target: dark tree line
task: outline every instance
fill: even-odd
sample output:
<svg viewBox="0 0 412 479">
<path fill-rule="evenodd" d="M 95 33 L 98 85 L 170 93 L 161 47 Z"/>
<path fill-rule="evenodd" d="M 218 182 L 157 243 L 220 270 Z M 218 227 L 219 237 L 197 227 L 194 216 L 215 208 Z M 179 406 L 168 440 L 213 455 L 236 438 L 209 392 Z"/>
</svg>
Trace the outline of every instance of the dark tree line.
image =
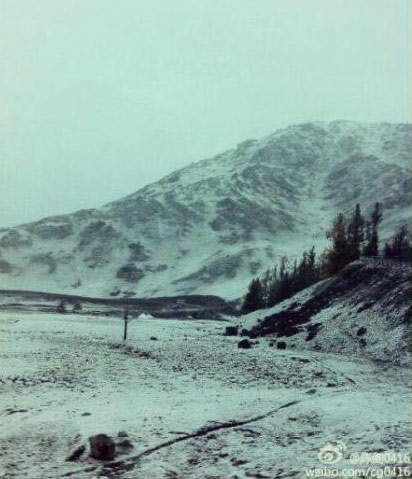
<svg viewBox="0 0 412 479">
<path fill-rule="evenodd" d="M 320 269 L 319 262 L 316 261 L 316 254 L 313 247 L 308 252 L 304 252 L 300 261 L 295 261 L 292 268 L 288 268 L 288 260 L 286 256 L 282 257 L 279 267 L 275 266 L 272 270 L 267 270 L 262 280 L 258 278 L 254 278 L 249 286 L 248 292 L 245 297 L 242 309 L 244 313 L 251 312 L 261 308 L 270 307 L 290 297 L 314 283 L 320 280 Z"/>
<path fill-rule="evenodd" d="M 351 262 L 359 259 L 361 254 L 366 257 L 371 257 L 378 256 L 379 248 L 379 241 L 378 228 L 382 218 L 381 203 L 376 203 L 369 219 L 367 220 L 362 216 L 360 205 L 357 204 L 351 218 L 347 221 L 342 212 L 338 214 L 331 229 L 327 234 L 327 238 L 332 242 L 332 246 L 325 251 L 325 264 L 323 268 L 324 277 L 332 276 L 337 273 L 344 267 Z"/>
<path fill-rule="evenodd" d="M 377 257 L 379 253 L 379 225 L 382 219 L 382 211 L 381 204 L 377 202 L 369 218 L 365 218 L 361 212 L 361 206 L 357 204 L 350 218 L 346 219 L 343 213 L 339 213 L 334 220 L 331 230 L 327 232 L 327 237 L 331 242 L 331 246 L 327 249 L 317 258 L 314 248 L 304 252 L 299 262 L 295 261 L 292 267 L 289 266 L 287 257 L 282 257 L 279 265 L 266 271 L 262 279 L 254 278 L 250 284 L 242 306 L 242 312 L 247 313 L 277 304 L 320 280 L 334 275 L 343 269 L 346 265 L 362 257 Z M 385 258 L 406 261 L 411 261 L 412 254 L 410 233 L 407 227 L 403 226 L 385 246 L 383 252 Z"/>
<path fill-rule="evenodd" d="M 402 225 L 398 231 L 384 247 L 384 258 L 389 259 L 403 261 L 412 261 L 412 244 L 411 233 L 409 229 L 406 225 Z"/>
</svg>

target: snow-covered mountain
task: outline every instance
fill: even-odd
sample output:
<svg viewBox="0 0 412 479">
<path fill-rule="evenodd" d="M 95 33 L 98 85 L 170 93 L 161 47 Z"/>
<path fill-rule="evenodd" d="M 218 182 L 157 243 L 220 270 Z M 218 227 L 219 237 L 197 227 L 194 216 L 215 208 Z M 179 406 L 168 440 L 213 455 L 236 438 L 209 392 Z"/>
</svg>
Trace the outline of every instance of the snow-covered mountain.
<svg viewBox="0 0 412 479">
<path fill-rule="evenodd" d="M 325 232 L 335 214 L 341 210 L 349 212 L 358 201 L 366 214 L 377 200 L 383 203 L 382 234 L 390 234 L 401 223 L 406 221 L 409 215 L 410 155 L 411 124 L 372 124 L 337 121 L 329 123 L 318 122 L 294 125 L 259 140 L 246 140 L 235 148 L 209 159 L 195 163 L 135 192 L 129 196 L 96 209 L 82 210 L 69 215 L 50 217 L 31 223 L 0 230 L 0 289 L 26 289 L 109 297 L 126 295 L 151 296 L 182 294 L 213 294 L 232 299 L 243 294 L 250 277 L 262 272 L 283 254 L 298 255 L 313 244 L 320 250 L 326 245 Z"/>
</svg>

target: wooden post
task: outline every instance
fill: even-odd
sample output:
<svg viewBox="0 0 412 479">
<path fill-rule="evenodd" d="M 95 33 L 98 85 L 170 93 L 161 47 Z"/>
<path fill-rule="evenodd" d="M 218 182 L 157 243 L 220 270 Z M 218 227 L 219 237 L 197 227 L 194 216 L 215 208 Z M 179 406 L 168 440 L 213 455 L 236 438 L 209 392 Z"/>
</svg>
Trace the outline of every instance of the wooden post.
<svg viewBox="0 0 412 479">
<path fill-rule="evenodd" d="M 128 303 L 126 303 L 124 309 L 124 330 L 123 341 L 125 341 L 127 340 L 128 326 L 128 321 L 129 307 Z"/>
</svg>

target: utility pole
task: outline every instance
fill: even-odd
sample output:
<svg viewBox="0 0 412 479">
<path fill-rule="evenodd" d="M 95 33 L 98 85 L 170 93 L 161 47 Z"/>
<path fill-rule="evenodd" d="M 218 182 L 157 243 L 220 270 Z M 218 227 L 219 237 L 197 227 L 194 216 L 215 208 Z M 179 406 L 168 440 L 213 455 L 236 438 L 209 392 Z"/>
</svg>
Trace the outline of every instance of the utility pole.
<svg viewBox="0 0 412 479">
<path fill-rule="evenodd" d="M 127 339 L 128 328 L 128 324 L 129 318 L 128 320 L 129 312 L 129 306 L 128 302 L 126 302 L 124 308 L 124 330 L 123 341 L 125 342 Z"/>
</svg>

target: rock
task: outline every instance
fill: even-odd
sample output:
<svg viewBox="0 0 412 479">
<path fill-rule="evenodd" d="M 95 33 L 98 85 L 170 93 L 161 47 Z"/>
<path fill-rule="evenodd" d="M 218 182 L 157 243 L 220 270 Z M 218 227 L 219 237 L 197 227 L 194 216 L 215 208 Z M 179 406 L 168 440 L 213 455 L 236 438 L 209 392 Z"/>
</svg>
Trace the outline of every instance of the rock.
<svg viewBox="0 0 412 479">
<path fill-rule="evenodd" d="M 84 445 L 80 445 L 75 448 L 66 459 L 66 461 L 71 461 L 73 462 L 79 460 L 82 454 L 85 452 L 86 448 Z"/>
<path fill-rule="evenodd" d="M 227 336 L 237 336 L 238 332 L 238 326 L 227 326 L 225 329 L 224 335 Z"/>
<path fill-rule="evenodd" d="M 119 431 L 117 435 L 119 437 L 128 437 L 128 433 L 125 431 Z"/>
<path fill-rule="evenodd" d="M 123 451 L 133 449 L 134 447 L 130 440 L 126 438 L 123 439 L 117 443 L 117 447 L 123 450 Z"/>
<path fill-rule="evenodd" d="M 115 456 L 116 445 L 112 438 L 111 438 L 105 434 L 100 434 L 93 436 L 89 437 L 90 449 L 90 456 L 96 459 L 101 460 L 112 460 Z"/>
<path fill-rule="evenodd" d="M 282 341 L 278 342 L 276 346 L 277 346 L 277 349 L 281 349 L 282 350 L 286 349 L 286 343 Z"/>
<path fill-rule="evenodd" d="M 247 339 L 244 339 L 238 342 L 238 348 L 247 349 L 251 348 L 252 346 L 252 342 Z"/>
<path fill-rule="evenodd" d="M 150 340 L 158 340 L 158 338 L 154 336 L 150 337 Z"/>
</svg>

